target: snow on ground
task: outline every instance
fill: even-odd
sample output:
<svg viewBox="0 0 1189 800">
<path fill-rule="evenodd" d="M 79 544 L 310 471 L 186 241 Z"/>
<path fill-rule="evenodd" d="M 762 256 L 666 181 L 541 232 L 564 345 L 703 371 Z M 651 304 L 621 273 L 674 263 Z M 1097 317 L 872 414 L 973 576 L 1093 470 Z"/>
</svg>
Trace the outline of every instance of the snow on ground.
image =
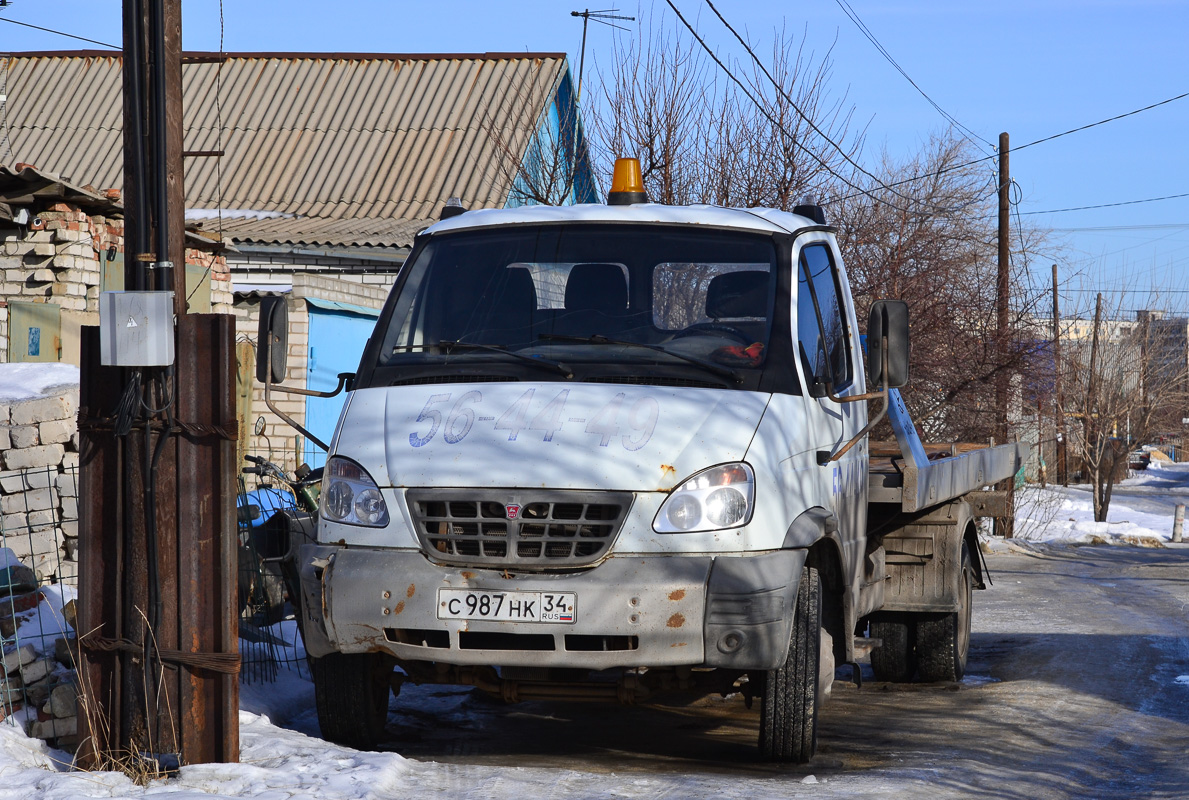
<svg viewBox="0 0 1189 800">
<path fill-rule="evenodd" d="M 1169 463 L 1153 460 L 1149 468 L 1135 473 L 1115 486 L 1105 522 L 1094 522 L 1092 498 L 1089 485 L 1049 486 L 1045 489 L 1032 485 L 1017 491 L 1016 538 L 1029 543 L 1062 544 L 1120 544 L 1138 546 L 1162 546 L 1171 542 L 1175 507 L 1179 503 L 1189 503 L 1189 463 Z M 993 551 L 1011 547 L 1003 541 L 984 538 L 984 543 Z"/>
<path fill-rule="evenodd" d="M 78 386 L 80 378 L 79 367 L 69 364 L 25 363 L 1 363 L 0 368 L 0 401 L 19 401 L 33 399 L 43 396 L 53 389 L 66 386 Z"/>
</svg>

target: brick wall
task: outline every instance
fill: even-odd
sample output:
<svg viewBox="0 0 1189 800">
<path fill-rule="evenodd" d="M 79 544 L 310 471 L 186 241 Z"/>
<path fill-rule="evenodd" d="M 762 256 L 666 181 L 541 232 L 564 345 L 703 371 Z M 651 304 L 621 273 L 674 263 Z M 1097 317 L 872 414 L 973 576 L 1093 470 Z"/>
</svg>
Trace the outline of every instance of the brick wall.
<svg viewBox="0 0 1189 800">
<path fill-rule="evenodd" d="M 341 279 L 339 275 L 330 276 L 296 272 L 292 277 L 292 290 L 285 293 L 289 322 L 287 371 L 284 386 L 306 388 L 306 381 L 309 346 L 309 311 L 308 298 L 344 303 L 378 310 L 387 298 L 387 285 L 372 285 Z M 249 451 L 262 454 L 272 451 L 276 462 L 290 469 L 295 466 L 293 452 L 300 458 L 301 447 L 293 442 L 300 434 L 265 405 L 264 386 L 253 380 L 251 403 L 244 422 L 251 429 L 258 417 L 265 417 L 264 435 L 250 437 L 248 445 Z M 260 297 L 251 295 L 238 298 L 235 307 L 237 340 L 250 342 L 255 347 L 258 334 Z M 273 391 L 271 396 L 275 406 L 301 424 L 305 422 L 305 396 Z"/>
<path fill-rule="evenodd" d="M 22 401 L 0 401 L 0 540 L 23 562 L 36 571 L 40 581 L 73 580 L 77 575 L 75 559 L 78 527 L 77 469 L 79 460 L 77 422 L 78 387 L 72 387 L 54 394 Z"/>
<path fill-rule="evenodd" d="M 9 301 L 20 301 L 55 304 L 63 310 L 63 361 L 78 363 L 77 346 L 71 347 L 67 341 L 77 342 L 77 330 L 82 325 L 98 325 L 98 298 L 102 283 L 103 268 L 111 247 L 118 253 L 124 253 L 124 223 L 123 218 L 89 214 L 79 206 L 58 202 L 36 212 L 36 218 L 41 220 L 41 230 L 14 226 L 0 229 L 0 363 L 9 361 Z M 230 273 L 224 256 L 188 247 L 186 254 L 187 263 L 210 270 L 212 312 L 229 313 L 232 301 Z"/>
</svg>

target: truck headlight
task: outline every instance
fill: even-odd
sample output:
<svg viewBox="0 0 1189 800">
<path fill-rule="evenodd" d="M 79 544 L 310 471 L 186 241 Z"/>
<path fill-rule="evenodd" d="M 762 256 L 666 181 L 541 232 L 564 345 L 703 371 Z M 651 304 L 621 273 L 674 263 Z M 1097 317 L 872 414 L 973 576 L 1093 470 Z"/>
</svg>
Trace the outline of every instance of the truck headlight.
<svg viewBox="0 0 1189 800">
<path fill-rule="evenodd" d="M 325 466 L 320 498 L 321 516 L 331 521 L 370 527 L 385 527 L 389 521 L 389 514 L 384 499 L 374 479 L 359 465 L 348 459 L 336 456 L 330 458 Z"/>
<path fill-rule="evenodd" d="M 676 533 L 708 531 L 742 526 L 750 520 L 754 505 L 754 475 L 750 465 L 741 462 L 714 467 L 697 473 L 680 484 L 663 503 L 653 523 L 654 530 L 659 533 Z"/>
</svg>

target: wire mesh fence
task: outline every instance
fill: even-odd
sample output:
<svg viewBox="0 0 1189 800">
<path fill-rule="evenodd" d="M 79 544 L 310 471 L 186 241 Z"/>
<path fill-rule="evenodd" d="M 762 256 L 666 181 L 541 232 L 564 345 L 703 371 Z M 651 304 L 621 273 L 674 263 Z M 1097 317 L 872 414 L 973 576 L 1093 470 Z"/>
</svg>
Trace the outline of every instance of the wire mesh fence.
<svg viewBox="0 0 1189 800">
<path fill-rule="evenodd" d="M 304 651 L 296 621 L 298 600 L 296 578 L 288 558 L 292 548 L 313 539 L 316 497 L 307 488 L 316 478 L 303 484 L 296 471 L 289 472 L 281 465 L 297 463 L 298 453 L 271 448 L 266 452 L 249 453 L 240 481 L 237 500 L 239 584 L 238 590 L 241 667 L 241 681 L 248 683 L 275 681 L 281 667 L 286 666 L 308 677 Z"/>
<path fill-rule="evenodd" d="M 73 625 L 77 587 L 77 465 L 66 464 L 0 473 L 0 605 L 0 634 L 3 646 L 3 673 L 0 677 L 0 711 L 6 724 L 21 726 L 37 738 L 52 739 L 64 747 L 77 739 L 77 687 L 74 668 L 77 639 Z"/>
<path fill-rule="evenodd" d="M 23 727 L 29 734 L 67 748 L 78 742 L 75 609 L 78 585 L 78 467 L 74 463 L 0 473 L 0 716 L 5 724 Z M 276 470 L 248 461 L 256 469 L 241 476 L 237 495 L 238 598 L 242 683 L 274 682 L 283 667 L 309 677 L 296 617 L 295 576 L 285 563 L 290 545 L 313 539 L 315 478 L 303 484 L 277 465 Z M 278 455 L 275 451 L 267 454 L 281 464 L 294 462 L 294 453 Z"/>
</svg>

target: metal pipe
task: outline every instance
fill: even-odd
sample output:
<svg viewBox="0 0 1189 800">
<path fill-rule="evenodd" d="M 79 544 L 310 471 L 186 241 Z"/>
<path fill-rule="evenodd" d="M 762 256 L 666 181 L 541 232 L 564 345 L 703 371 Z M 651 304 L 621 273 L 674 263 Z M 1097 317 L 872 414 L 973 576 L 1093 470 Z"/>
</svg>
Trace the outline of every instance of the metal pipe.
<svg viewBox="0 0 1189 800">
<path fill-rule="evenodd" d="M 144 36 L 142 0 L 130 0 L 131 12 L 125 11 L 125 54 L 123 67 L 128 75 L 126 107 L 131 113 L 126 115 L 125 124 L 128 128 L 134 152 L 132 171 L 134 182 L 129 188 L 134 198 L 132 202 L 138 209 L 136 223 L 133 227 L 133 239 L 126 248 L 126 275 L 131 266 L 134 278 L 132 289 L 141 290 L 147 288 L 145 267 L 136 257 L 148 251 L 149 245 L 147 210 L 148 206 L 148 186 L 145 173 L 148 166 L 145 148 L 144 117 Z"/>
<path fill-rule="evenodd" d="M 153 163 L 156 187 L 155 198 L 156 259 L 159 265 L 170 261 L 169 238 L 167 138 L 168 134 L 165 49 L 164 0 L 151 0 L 150 17 L 153 61 L 152 66 L 151 85 L 153 100 Z M 168 291 L 173 289 L 173 270 L 159 267 L 155 289 Z"/>
<path fill-rule="evenodd" d="M 1172 540 L 1175 544 L 1182 542 L 1182 535 L 1185 513 L 1185 504 L 1177 504 L 1175 507 Z"/>
</svg>

